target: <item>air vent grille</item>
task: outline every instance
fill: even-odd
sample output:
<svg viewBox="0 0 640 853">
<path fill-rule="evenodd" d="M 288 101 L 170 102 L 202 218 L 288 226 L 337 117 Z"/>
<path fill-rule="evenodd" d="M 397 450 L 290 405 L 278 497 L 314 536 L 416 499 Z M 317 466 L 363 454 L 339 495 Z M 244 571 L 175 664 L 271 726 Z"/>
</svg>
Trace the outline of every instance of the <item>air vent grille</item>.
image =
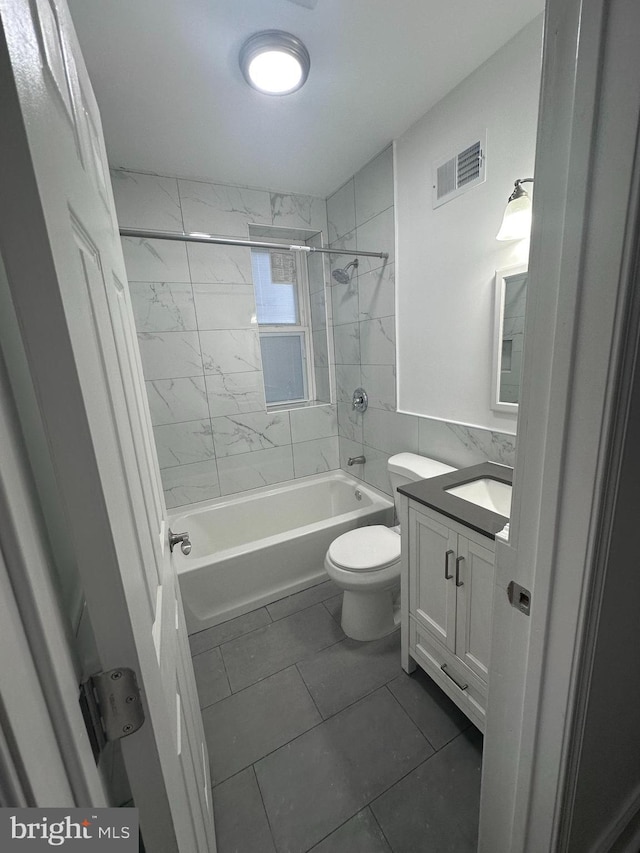
<svg viewBox="0 0 640 853">
<path fill-rule="evenodd" d="M 457 188 L 456 179 L 456 158 L 454 157 L 437 168 L 437 197 L 441 198 L 449 194 Z"/>
<path fill-rule="evenodd" d="M 461 149 L 457 154 L 440 159 L 433 164 L 433 208 L 438 207 L 485 180 L 485 143 L 486 133 L 481 138 L 477 138 L 474 142 Z"/>
<path fill-rule="evenodd" d="M 458 187 L 465 185 L 474 180 L 480 175 L 481 155 L 481 151 L 480 142 L 478 141 L 460 153 L 457 158 L 457 183 Z"/>
</svg>

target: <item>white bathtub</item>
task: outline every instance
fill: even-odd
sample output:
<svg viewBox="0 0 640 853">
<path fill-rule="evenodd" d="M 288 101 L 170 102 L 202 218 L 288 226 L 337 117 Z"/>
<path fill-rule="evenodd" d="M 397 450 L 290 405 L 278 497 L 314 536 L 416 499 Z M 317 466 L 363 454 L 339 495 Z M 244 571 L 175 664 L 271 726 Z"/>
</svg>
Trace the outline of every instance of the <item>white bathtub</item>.
<svg viewBox="0 0 640 853">
<path fill-rule="evenodd" d="M 327 577 L 324 568 L 325 553 L 334 538 L 350 529 L 371 524 L 392 524 L 394 503 L 388 496 L 341 471 L 334 471 L 247 492 L 239 496 L 214 499 L 170 518 L 171 529 L 175 532 L 189 531 L 192 545 L 190 556 L 183 555 L 178 546 L 174 552 L 189 634 L 202 630 L 320 582 Z"/>
</svg>

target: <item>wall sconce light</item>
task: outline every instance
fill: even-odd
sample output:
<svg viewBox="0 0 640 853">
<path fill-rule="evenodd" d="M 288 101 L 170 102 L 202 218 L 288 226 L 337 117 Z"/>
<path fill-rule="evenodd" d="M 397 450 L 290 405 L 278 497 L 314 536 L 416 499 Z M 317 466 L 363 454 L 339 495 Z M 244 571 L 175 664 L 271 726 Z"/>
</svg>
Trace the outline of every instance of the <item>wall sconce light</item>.
<svg viewBox="0 0 640 853">
<path fill-rule="evenodd" d="M 279 95 L 289 94 L 301 88 L 307 79 L 310 67 L 310 59 L 308 51 L 300 39 L 287 32 L 276 30 L 256 32 L 246 40 L 241 49 L 239 57 L 239 64 L 246 81 L 251 87 L 264 94 Z"/>
<path fill-rule="evenodd" d="M 533 182 L 534 178 L 516 179 L 514 189 L 508 200 L 501 226 L 496 238 L 500 241 L 507 241 L 525 238 L 530 234 L 532 215 L 532 209 L 531 200 L 528 193 L 522 187 L 522 183 Z"/>
</svg>

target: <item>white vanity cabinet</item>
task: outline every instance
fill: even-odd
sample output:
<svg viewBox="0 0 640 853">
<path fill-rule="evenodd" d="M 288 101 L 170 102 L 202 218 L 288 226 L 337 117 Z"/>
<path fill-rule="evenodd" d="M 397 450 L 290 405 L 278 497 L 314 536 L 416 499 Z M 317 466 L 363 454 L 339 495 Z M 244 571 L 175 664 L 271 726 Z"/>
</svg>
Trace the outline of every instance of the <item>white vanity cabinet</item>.
<svg viewBox="0 0 640 853">
<path fill-rule="evenodd" d="M 402 667 L 410 673 L 418 663 L 475 723 L 484 732 L 487 694 L 493 594 L 494 590 L 494 540 L 401 494 L 400 506 L 402 538 Z"/>
</svg>

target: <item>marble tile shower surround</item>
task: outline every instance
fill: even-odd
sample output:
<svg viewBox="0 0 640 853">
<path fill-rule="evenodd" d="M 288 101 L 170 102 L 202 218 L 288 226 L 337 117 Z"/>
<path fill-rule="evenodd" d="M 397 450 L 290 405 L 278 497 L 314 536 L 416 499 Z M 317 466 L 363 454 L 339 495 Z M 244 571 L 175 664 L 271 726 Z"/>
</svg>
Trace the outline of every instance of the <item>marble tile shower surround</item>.
<svg viewBox="0 0 640 853">
<path fill-rule="evenodd" d="M 266 413 L 257 333 L 246 320 L 252 303 L 250 252 L 232 247 L 123 239 L 149 400 L 168 507 L 174 507 L 340 467 L 389 494 L 387 459 L 394 453 L 407 450 L 433 456 L 458 468 L 487 460 L 514 465 L 516 436 L 396 412 L 395 343 L 395 276 L 392 148 L 387 148 L 324 202 L 315 198 L 118 171 L 112 175 L 120 225 L 129 227 L 196 230 L 246 237 L 249 223 L 322 230 L 334 248 L 389 251 L 389 260 L 362 257 L 349 285 L 341 285 L 328 277 L 320 255 L 309 257 L 311 318 L 318 398 L 334 400 L 334 406 Z M 360 384 L 369 392 L 369 410 L 363 415 L 352 410 L 351 395 Z M 329 256 L 332 270 L 347 264 L 349 256 Z M 367 465 L 347 467 L 347 458 L 365 454 Z M 321 334 L 328 324 L 332 333 L 330 348 Z M 325 280 L 329 282 L 327 305 L 323 307 Z M 181 424 L 175 431 L 165 427 Z"/>
<path fill-rule="evenodd" d="M 434 457 L 459 468 L 487 460 L 513 465 L 515 461 L 515 436 L 498 432 L 399 413 L 396 408 L 395 343 L 395 237 L 392 148 L 388 147 L 327 199 L 329 246 L 342 249 L 379 249 L 390 253 L 389 259 L 361 258 L 351 281 L 344 285 L 331 280 L 335 365 L 336 399 L 338 416 L 341 468 L 390 494 L 387 462 L 390 455 L 404 450 Z M 351 404 L 352 391 L 359 386 L 366 388 L 370 408 L 363 414 L 353 411 Z M 366 457 L 366 465 L 347 467 L 347 458 L 361 455 Z M 332 269 L 344 266 L 345 256 L 333 256 Z"/>
<path fill-rule="evenodd" d="M 169 508 L 339 468 L 337 409 L 329 405 L 282 412 L 266 412 L 249 249 L 235 247 L 124 238 L 123 244 L 150 408 L 166 501 Z M 119 221 L 122 226 L 168 230 L 202 231 L 247 239 L 250 224 L 326 232 L 326 205 L 322 199 L 121 171 L 115 171 L 113 182 Z M 320 398 L 330 401 L 330 365 L 324 297 L 326 265 L 315 255 L 309 271 L 312 310 L 312 344 L 318 367 L 316 383 Z"/>
</svg>

